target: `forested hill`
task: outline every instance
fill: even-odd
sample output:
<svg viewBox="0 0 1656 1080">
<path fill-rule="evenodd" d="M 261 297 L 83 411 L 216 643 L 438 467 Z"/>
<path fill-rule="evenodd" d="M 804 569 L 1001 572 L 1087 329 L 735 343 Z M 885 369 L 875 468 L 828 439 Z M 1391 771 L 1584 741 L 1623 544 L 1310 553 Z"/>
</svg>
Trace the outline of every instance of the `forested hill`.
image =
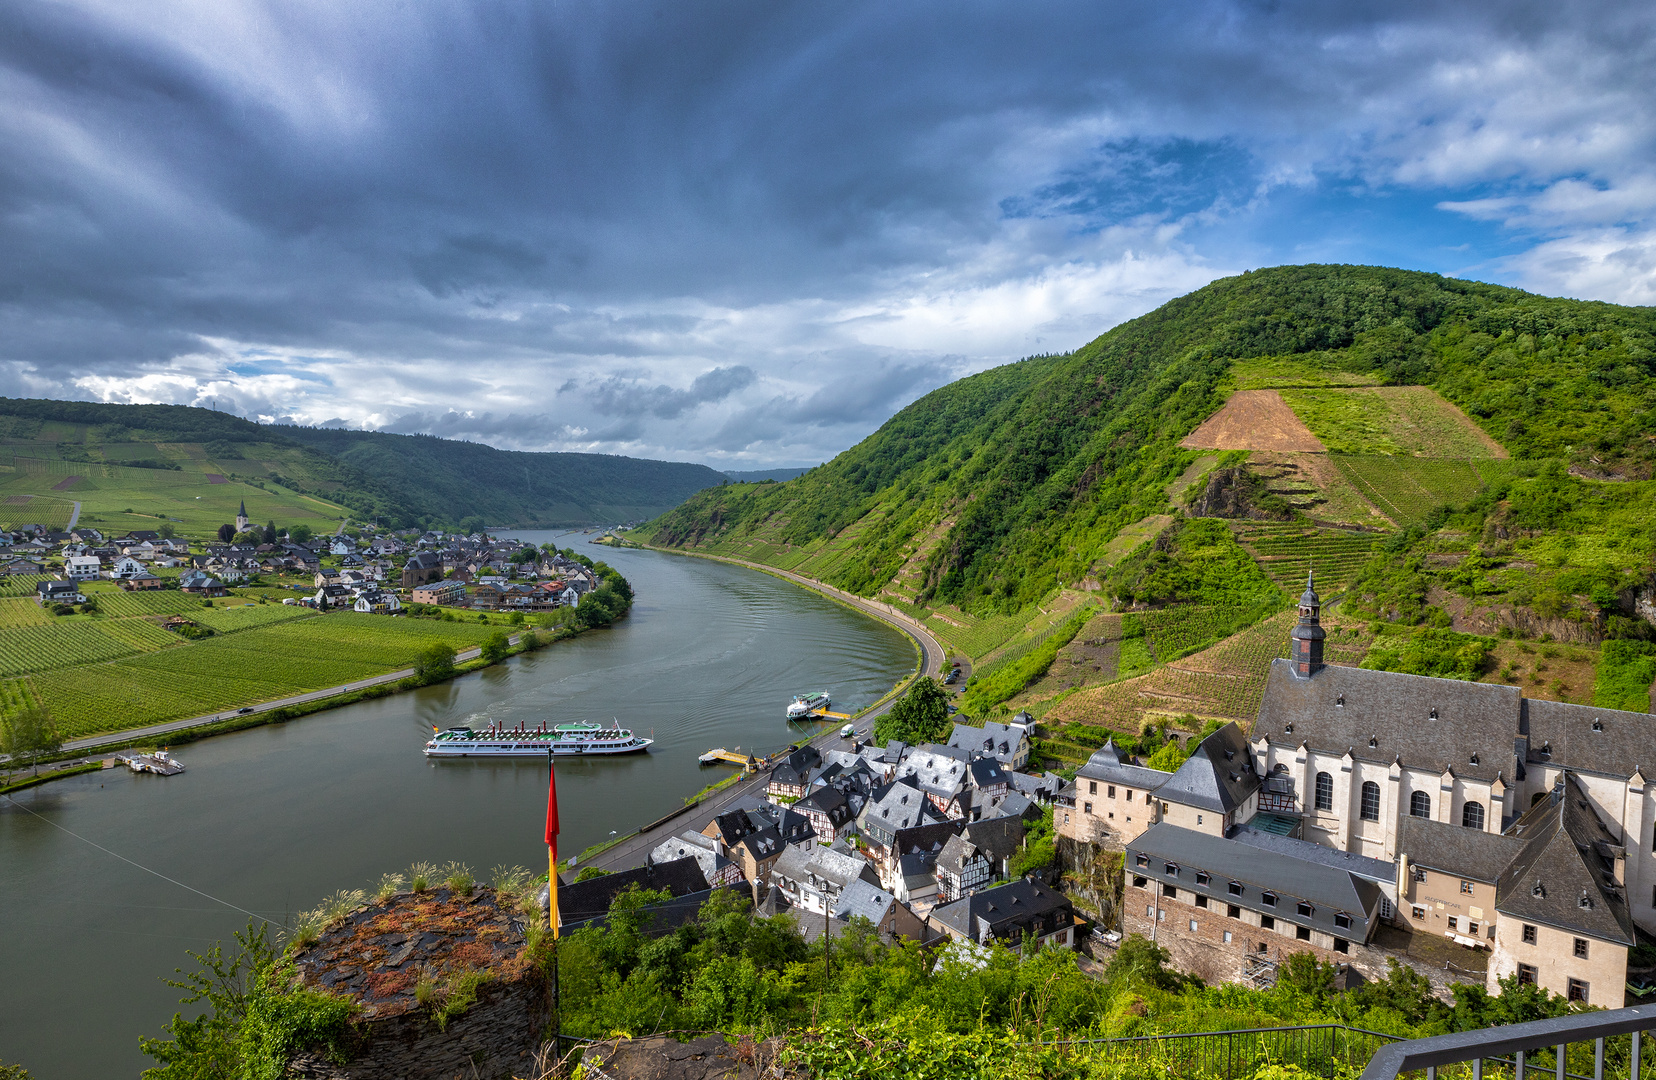
<svg viewBox="0 0 1656 1080">
<path fill-rule="evenodd" d="M 216 475 L 315 496 L 348 508 L 356 515 L 395 526 L 576 525 L 640 519 L 657 515 L 702 488 L 726 482 L 726 476 L 702 465 L 591 454 L 510 452 L 479 444 L 386 433 L 260 425 L 221 412 L 184 406 L 115 404 L 0 398 L 0 416 L 6 450 L 19 458 L 48 465 L 61 462 L 103 466 L 120 470 L 130 466 Z M 112 472 L 99 483 L 117 479 Z"/>
<path fill-rule="evenodd" d="M 1453 619 L 1455 630 L 1538 634 L 1591 644 L 1626 629 L 1640 589 L 1655 583 L 1656 311 L 1566 300 L 1424 273 L 1350 265 L 1272 268 L 1218 281 L 1108 332 L 1072 354 L 1027 359 L 946 385 L 906 408 L 865 441 L 794 481 L 704 490 L 639 533 L 650 542 L 732 554 L 797 570 L 859 593 L 906 604 L 964 653 L 1010 664 L 1043 639 L 1058 641 L 1001 690 L 1043 673 L 1054 649 L 1078 633 L 1101 648 L 1073 660 L 1088 669 L 1056 690 L 1123 676 L 1172 660 L 1287 606 L 1289 580 L 1314 560 L 1330 592 L 1359 584 L 1346 608 L 1381 628 Z M 1039 711 L 1046 688 L 1016 702 Z M 1372 634 L 1352 644 L 1354 662 L 1372 643 Z"/>
</svg>

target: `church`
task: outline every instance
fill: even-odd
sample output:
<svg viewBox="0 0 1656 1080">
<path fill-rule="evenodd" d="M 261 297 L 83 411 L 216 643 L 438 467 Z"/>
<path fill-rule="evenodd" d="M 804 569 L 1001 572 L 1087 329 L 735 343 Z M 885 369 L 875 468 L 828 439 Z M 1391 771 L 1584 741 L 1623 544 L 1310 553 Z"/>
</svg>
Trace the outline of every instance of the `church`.
<svg viewBox="0 0 1656 1080">
<path fill-rule="evenodd" d="M 1587 1003 L 1616 1009 L 1624 1003 L 1628 956 L 1637 928 L 1656 933 L 1656 790 L 1641 769 L 1656 765 L 1656 716 L 1524 698 L 1518 688 L 1324 664 L 1319 597 L 1308 579 L 1287 659 L 1273 661 L 1258 717 L 1247 733 L 1234 723 L 1206 738 L 1174 774 L 1135 765 L 1108 743 L 1080 768 L 1055 809 L 1059 834 L 1126 850 L 1123 927 L 1166 945 L 1180 964 L 1207 978 L 1271 983 L 1280 960 L 1302 950 L 1383 978 L 1387 958 L 1443 954 L 1458 982 L 1479 971 L 1492 993 L 1510 976 Z M 1441 980 L 1444 965 L 1426 963 Z"/>
</svg>

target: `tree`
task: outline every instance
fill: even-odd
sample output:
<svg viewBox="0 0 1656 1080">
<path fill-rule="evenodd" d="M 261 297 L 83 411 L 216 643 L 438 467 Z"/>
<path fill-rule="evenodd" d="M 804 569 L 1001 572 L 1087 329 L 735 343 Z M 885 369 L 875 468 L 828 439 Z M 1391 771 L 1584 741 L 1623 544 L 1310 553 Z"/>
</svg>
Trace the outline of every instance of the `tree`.
<svg viewBox="0 0 1656 1080">
<path fill-rule="evenodd" d="M 944 742 L 951 731 L 948 693 L 936 679 L 928 676 L 921 678 L 891 710 L 875 721 L 874 740 L 883 744 L 894 739 L 913 745 L 930 742 Z"/>
<path fill-rule="evenodd" d="M 443 679 L 452 675 L 454 670 L 455 651 L 453 647 L 443 642 L 435 642 L 420 650 L 416 655 L 414 666 L 416 676 L 429 682 Z"/>
<path fill-rule="evenodd" d="M 272 520 L 264 527 L 262 541 L 266 544 L 275 544 L 277 537 L 277 531 Z"/>
<path fill-rule="evenodd" d="M 291 543 L 298 544 L 305 544 L 313 535 L 313 530 L 307 525 L 300 524 L 288 527 L 288 536 Z"/>
<path fill-rule="evenodd" d="M 1187 979 L 1199 984 L 1199 980 L 1168 969 L 1169 951 L 1134 933 L 1123 941 L 1106 969 L 1106 980 L 1113 983 L 1124 980 L 1149 986 L 1166 991 L 1177 991 Z"/>
<path fill-rule="evenodd" d="M 509 638 L 505 631 L 501 630 L 493 633 L 481 646 L 480 655 L 484 661 L 491 663 L 497 662 L 505 657 L 509 649 Z"/>
<path fill-rule="evenodd" d="M 231 542 L 235 535 L 235 530 L 233 525 L 229 524 L 222 524 L 217 531 L 218 540 L 227 543 Z"/>
<path fill-rule="evenodd" d="M 15 762 L 33 766 L 38 775 L 38 758 L 61 749 L 61 736 L 50 714 L 44 707 L 34 706 L 9 716 L 0 717 L 0 748 Z"/>
<path fill-rule="evenodd" d="M 165 539 L 171 539 L 177 534 L 171 522 L 164 522 L 160 527 L 158 531 L 159 536 Z"/>
</svg>

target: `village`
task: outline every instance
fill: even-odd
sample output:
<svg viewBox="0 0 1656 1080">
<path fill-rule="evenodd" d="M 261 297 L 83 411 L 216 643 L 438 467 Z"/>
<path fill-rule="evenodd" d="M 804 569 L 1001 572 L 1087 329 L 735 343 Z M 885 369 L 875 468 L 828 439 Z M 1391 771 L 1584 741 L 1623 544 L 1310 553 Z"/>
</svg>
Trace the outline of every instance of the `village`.
<svg viewBox="0 0 1656 1080">
<path fill-rule="evenodd" d="M 1098 956 L 1135 934 L 1166 950 L 1172 965 L 1204 979 L 1269 988 L 1291 955 L 1307 954 L 1337 971 L 1341 986 L 1386 979 L 1393 963 L 1415 969 L 1445 996 L 1453 983 L 1472 983 L 1500 995 L 1503 982 L 1535 985 L 1582 1004 L 1618 1009 L 1652 981 L 1651 937 L 1656 921 L 1656 786 L 1642 771 L 1640 753 L 1656 743 L 1652 715 L 1524 698 L 1515 688 L 1325 664 L 1319 597 L 1308 581 L 1286 658 L 1273 662 L 1261 714 L 1249 732 L 1234 722 L 1190 739 L 1189 755 L 1175 771 L 1156 770 L 1108 743 L 1069 778 L 1025 771 L 1039 724 L 1025 712 L 1005 723 L 955 724 L 947 744 L 796 748 L 770 770 L 764 796 L 741 799 L 700 830 L 685 830 L 656 846 L 643 866 L 610 874 L 589 869 L 559 891 L 563 926 L 602 921 L 612 900 L 630 885 L 668 891 L 675 899 L 656 913 L 671 922 L 715 889 L 740 889 L 764 914 L 793 910 L 807 939 L 843 934 L 861 916 L 884 938 L 962 949 L 982 963 L 988 944 L 1078 946 Z"/>
<path fill-rule="evenodd" d="M 113 537 L 90 525 L 59 531 L 25 523 L 0 534 L 0 575 L 36 577 L 35 594 L 40 605 L 66 615 L 90 601 L 83 584 L 103 580 L 129 592 L 174 589 L 208 599 L 228 596 L 233 589 L 261 588 L 296 592 L 280 602 L 317 609 L 395 615 L 435 608 L 530 615 L 578 605 L 580 598 L 600 586 L 589 561 L 480 533 L 384 532 L 372 525 L 344 528 L 334 536 L 315 536 L 307 529 L 278 533 L 273 523 L 261 528 L 248 520 L 244 504 L 234 525 L 221 529 L 218 542 L 192 542 L 172 535 L 172 529 L 136 530 Z"/>
</svg>

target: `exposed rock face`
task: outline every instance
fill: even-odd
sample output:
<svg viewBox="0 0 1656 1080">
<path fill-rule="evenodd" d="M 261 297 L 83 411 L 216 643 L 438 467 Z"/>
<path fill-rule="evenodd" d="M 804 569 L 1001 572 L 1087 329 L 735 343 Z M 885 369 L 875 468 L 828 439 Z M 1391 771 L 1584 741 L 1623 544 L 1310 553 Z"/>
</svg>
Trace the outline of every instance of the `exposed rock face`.
<svg viewBox="0 0 1656 1080">
<path fill-rule="evenodd" d="M 1204 491 L 1193 499 L 1189 507 L 1190 516 L 1236 519 L 1287 520 L 1292 518 L 1292 510 L 1279 498 L 1271 496 L 1263 482 L 1246 468 L 1221 468 L 1211 473 Z"/>
<path fill-rule="evenodd" d="M 500 906 L 491 890 L 480 888 L 462 895 L 443 888 L 419 894 L 405 893 L 352 915 L 294 958 L 300 981 L 307 987 L 350 998 L 361 1005 L 351 1061 L 337 1066 L 316 1050 L 291 1058 L 286 1075 L 305 1078 L 442 1080 L 458 1077 L 507 1080 L 514 1075 L 527 1075 L 549 1019 L 548 986 L 526 947 L 525 927 L 516 911 Z M 476 1001 L 440 1027 L 433 1014 L 448 992 L 486 975 L 475 991 Z M 416 990 L 423 978 L 433 989 L 428 1005 L 419 1002 Z"/>
<path fill-rule="evenodd" d="M 662 1037 L 621 1041 L 588 1049 L 582 1060 L 600 1075 L 618 1080 L 752 1080 L 778 1074 L 774 1066 L 781 1049 L 781 1039 L 772 1039 L 758 1044 L 746 1039 L 730 1044 L 723 1037 L 714 1035 L 683 1043 Z"/>
</svg>

